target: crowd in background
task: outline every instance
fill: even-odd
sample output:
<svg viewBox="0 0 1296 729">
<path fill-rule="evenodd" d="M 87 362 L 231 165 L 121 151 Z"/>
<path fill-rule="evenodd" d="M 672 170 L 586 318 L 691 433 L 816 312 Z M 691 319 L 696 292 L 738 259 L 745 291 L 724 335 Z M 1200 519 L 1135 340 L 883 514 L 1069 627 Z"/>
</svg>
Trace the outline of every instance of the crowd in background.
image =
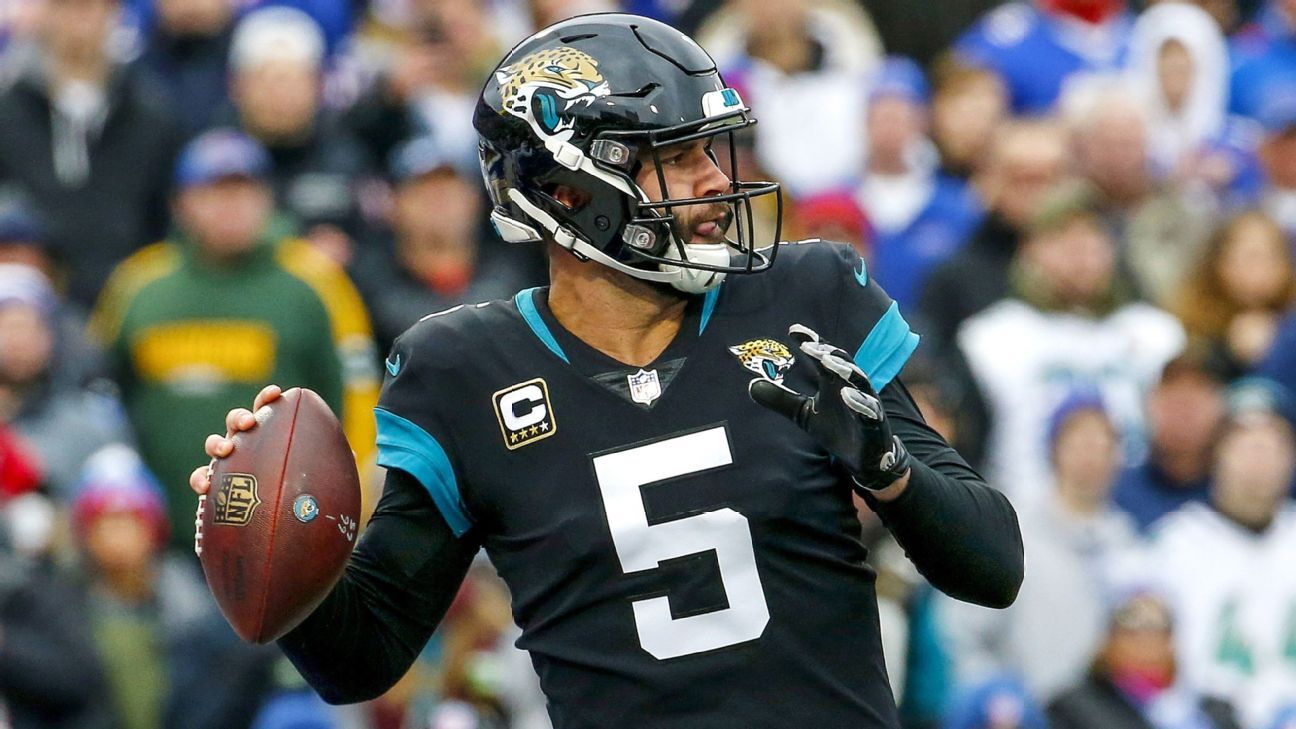
<svg viewBox="0 0 1296 729">
<path fill-rule="evenodd" d="M 273 648 L 242 645 L 215 611 L 192 553 L 194 499 L 186 484 L 208 434 L 267 382 L 315 388 L 339 414 L 363 468 L 368 509 L 376 499 L 372 414 L 384 353 L 400 332 L 424 314 L 545 283 L 542 250 L 501 243 L 489 226 L 470 117 L 485 73 L 531 30 L 579 13 L 626 8 L 693 33 L 761 121 L 738 149 L 743 178 L 781 181 L 787 206 L 783 238 L 821 237 L 856 246 L 923 340 L 902 376 L 929 419 L 1019 510 L 1028 568 L 1019 600 L 1004 612 L 977 608 L 935 594 L 861 503 L 861 532 L 876 567 L 888 671 L 907 729 L 1291 729 L 1296 726 L 1296 157 L 1296 1 L 979 0 L 405 0 L 6 0 L 0 14 L 0 727 L 75 729 L 540 729 L 548 725 L 528 657 L 516 649 L 507 593 L 485 562 L 474 569 L 440 630 L 407 677 L 379 701 L 327 708 Z"/>
</svg>

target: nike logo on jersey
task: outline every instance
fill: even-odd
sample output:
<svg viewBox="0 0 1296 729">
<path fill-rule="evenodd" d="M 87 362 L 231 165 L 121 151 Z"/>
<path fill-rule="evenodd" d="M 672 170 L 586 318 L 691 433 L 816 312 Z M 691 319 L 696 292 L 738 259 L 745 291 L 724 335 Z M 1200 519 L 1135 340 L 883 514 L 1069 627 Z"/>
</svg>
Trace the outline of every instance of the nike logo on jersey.
<svg viewBox="0 0 1296 729">
<path fill-rule="evenodd" d="M 867 286 L 868 280 L 867 266 L 863 258 L 861 256 L 859 263 L 859 268 L 853 272 L 856 280 L 860 286 Z"/>
<path fill-rule="evenodd" d="M 401 366 L 401 355 L 396 353 L 394 360 L 390 357 L 385 361 L 385 365 L 388 372 L 392 377 L 396 377 L 399 373 Z"/>
</svg>

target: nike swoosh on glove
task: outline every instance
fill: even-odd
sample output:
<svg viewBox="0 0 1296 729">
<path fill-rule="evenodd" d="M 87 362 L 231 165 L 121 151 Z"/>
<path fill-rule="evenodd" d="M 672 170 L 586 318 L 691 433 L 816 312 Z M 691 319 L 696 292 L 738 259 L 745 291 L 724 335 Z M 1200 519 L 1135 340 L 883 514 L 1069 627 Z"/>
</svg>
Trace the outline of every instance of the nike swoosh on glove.
<svg viewBox="0 0 1296 729">
<path fill-rule="evenodd" d="M 810 397 L 767 379 L 752 379 L 748 391 L 754 401 L 788 418 L 808 433 L 839 460 L 859 487 L 870 492 L 884 489 L 906 474 L 910 466 L 910 456 L 898 437 L 893 435 L 883 407 L 866 374 L 854 363 L 846 352 L 822 340 L 816 332 L 800 324 L 789 327 L 789 336 L 798 343 L 800 351 L 816 364 L 819 374 L 819 390 Z"/>
</svg>

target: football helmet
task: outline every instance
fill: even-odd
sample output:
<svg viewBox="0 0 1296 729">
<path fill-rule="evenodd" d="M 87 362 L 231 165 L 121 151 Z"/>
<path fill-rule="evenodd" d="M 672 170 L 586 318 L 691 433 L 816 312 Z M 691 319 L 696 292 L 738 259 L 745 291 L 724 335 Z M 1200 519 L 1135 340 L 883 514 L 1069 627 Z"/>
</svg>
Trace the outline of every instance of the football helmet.
<svg viewBox="0 0 1296 729">
<path fill-rule="evenodd" d="M 491 219 L 502 238 L 513 243 L 549 239 L 583 259 L 590 259 L 640 279 L 665 284 L 688 293 L 701 293 L 717 285 L 727 273 L 755 273 L 769 268 L 776 253 L 783 208 L 778 183 L 738 181 L 735 134 L 756 123 L 736 91 L 725 86 L 711 57 L 691 38 L 660 22 L 626 13 L 583 15 L 551 26 L 528 38 L 510 51 L 486 82 L 474 114 L 482 171 L 493 207 Z M 719 166 L 711 141 L 727 142 L 728 191 L 701 198 L 670 198 L 659 159 L 663 148 L 704 139 L 708 155 Z M 726 206 L 730 223 L 722 243 L 690 243 L 691 234 L 676 222 L 675 210 L 688 205 Z M 753 240 L 752 198 L 767 195 L 777 198 L 777 222 L 772 239 L 761 245 Z M 652 201 L 635 179 L 648 159 L 654 162 L 664 199 Z M 577 191 L 581 203 L 570 208 L 552 196 L 560 185 Z"/>
</svg>

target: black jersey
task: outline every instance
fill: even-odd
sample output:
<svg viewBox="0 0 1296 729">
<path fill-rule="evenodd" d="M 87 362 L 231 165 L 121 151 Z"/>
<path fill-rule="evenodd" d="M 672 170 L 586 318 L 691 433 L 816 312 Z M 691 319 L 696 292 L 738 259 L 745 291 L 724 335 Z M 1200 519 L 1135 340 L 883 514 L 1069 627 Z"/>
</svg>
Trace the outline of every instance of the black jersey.
<svg viewBox="0 0 1296 729">
<path fill-rule="evenodd" d="M 776 380 L 805 393 L 816 390 L 815 371 L 786 346 L 788 325 L 801 322 L 850 353 L 880 391 L 895 377 L 919 341 L 883 290 L 868 279 L 863 263 L 849 246 L 817 242 L 784 246 L 777 267 L 760 276 L 734 276 L 689 306 L 681 332 L 656 361 L 640 369 L 615 362 L 564 331 L 547 310 L 545 289 L 524 291 L 511 301 L 465 306 L 427 317 L 399 338 L 388 360 L 389 373 L 377 411 L 379 464 L 413 474 L 428 491 L 456 536 L 481 541 L 511 591 L 521 646 L 531 652 L 557 728 L 618 726 L 893 727 L 897 724 L 881 651 L 875 594 L 846 477 L 824 449 L 786 419 L 752 402 L 746 388 L 754 376 Z"/>
</svg>

